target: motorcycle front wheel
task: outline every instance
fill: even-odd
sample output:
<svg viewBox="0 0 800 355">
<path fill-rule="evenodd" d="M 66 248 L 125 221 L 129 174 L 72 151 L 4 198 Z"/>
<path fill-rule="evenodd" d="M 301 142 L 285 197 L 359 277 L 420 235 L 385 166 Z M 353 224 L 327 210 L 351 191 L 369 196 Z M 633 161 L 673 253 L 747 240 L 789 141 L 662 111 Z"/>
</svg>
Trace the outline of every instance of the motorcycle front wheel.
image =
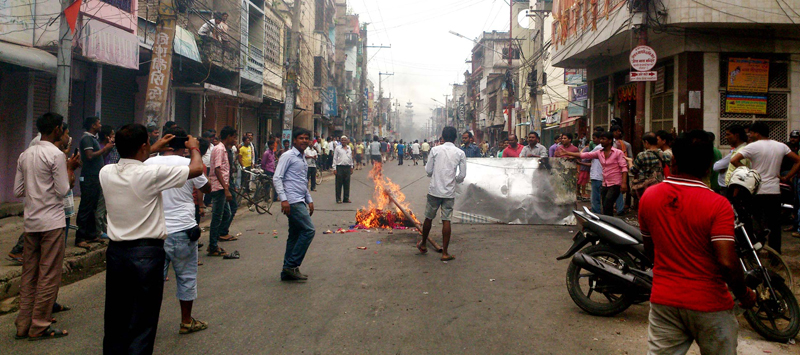
<svg viewBox="0 0 800 355">
<path fill-rule="evenodd" d="M 757 294 L 757 305 L 752 309 L 745 311 L 744 316 L 747 322 L 760 334 L 769 340 L 779 342 L 786 342 L 796 337 L 800 329 L 800 308 L 795 297 L 789 288 L 785 283 L 773 281 L 772 284 L 774 290 L 777 295 L 777 299 L 773 299 L 770 292 L 763 283 L 755 290 Z"/>
<path fill-rule="evenodd" d="M 609 282 L 601 277 L 570 262 L 567 272 L 566 283 L 570 296 L 579 307 L 590 314 L 600 316 L 613 316 L 629 308 L 635 302 L 634 295 L 626 292 L 626 287 Z M 626 254 L 606 245 L 599 244 L 585 248 L 581 252 L 586 255 L 591 256 L 614 267 L 622 268 L 623 265 L 634 265 L 630 257 Z"/>
</svg>

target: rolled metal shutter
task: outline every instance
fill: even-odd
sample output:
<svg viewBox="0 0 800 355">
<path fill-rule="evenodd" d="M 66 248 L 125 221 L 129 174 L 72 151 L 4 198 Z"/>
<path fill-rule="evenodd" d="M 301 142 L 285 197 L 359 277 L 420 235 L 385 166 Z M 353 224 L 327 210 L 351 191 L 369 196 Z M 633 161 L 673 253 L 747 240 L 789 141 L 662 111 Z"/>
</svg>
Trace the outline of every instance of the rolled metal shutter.
<svg viewBox="0 0 800 355">
<path fill-rule="evenodd" d="M 126 124 L 134 123 L 135 106 L 136 71 L 107 65 L 103 67 L 101 107 L 101 117 L 102 123 L 110 125 L 116 129 Z"/>
<path fill-rule="evenodd" d="M 52 75 L 37 72 L 34 78 L 33 119 L 35 120 L 44 114 L 52 110 L 52 101 L 54 78 Z"/>
</svg>

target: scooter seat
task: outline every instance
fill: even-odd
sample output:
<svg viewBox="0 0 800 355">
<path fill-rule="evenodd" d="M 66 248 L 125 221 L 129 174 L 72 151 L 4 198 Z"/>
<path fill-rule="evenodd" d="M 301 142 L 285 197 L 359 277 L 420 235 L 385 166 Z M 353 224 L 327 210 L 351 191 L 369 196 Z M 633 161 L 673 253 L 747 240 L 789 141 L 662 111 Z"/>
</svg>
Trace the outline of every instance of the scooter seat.
<svg viewBox="0 0 800 355">
<path fill-rule="evenodd" d="M 627 223 L 623 219 L 605 215 L 600 214 L 596 215 L 600 218 L 600 220 L 613 226 L 623 231 L 631 236 L 639 242 L 639 243 L 643 243 L 643 237 L 639 229 Z"/>
</svg>

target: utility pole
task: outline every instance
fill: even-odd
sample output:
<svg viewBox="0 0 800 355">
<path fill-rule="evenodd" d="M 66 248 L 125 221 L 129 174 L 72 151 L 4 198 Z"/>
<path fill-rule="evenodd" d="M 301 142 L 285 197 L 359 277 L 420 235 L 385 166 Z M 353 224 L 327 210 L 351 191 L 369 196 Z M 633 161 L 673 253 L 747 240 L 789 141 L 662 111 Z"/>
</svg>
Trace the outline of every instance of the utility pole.
<svg viewBox="0 0 800 355">
<path fill-rule="evenodd" d="M 448 100 L 450 95 L 449 94 L 445 94 L 445 102 L 444 121 L 444 126 L 446 126 L 448 125 L 449 115 L 449 100 Z"/>
<path fill-rule="evenodd" d="M 382 137 L 383 135 L 382 127 L 383 125 L 383 120 L 382 111 L 383 107 L 382 102 L 382 94 L 383 96 L 382 87 L 382 76 L 391 76 L 395 74 L 393 73 L 385 73 L 379 72 L 379 84 L 378 107 L 378 113 L 379 133 Z"/>
<path fill-rule="evenodd" d="M 73 36 L 63 11 L 70 5 L 69 0 L 61 0 L 61 9 L 59 33 L 59 49 L 57 55 L 57 71 L 55 101 L 55 112 L 61 115 L 67 120 L 69 117 L 70 92 L 71 76 L 72 48 Z"/>
<path fill-rule="evenodd" d="M 361 114 L 359 118 L 360 123 L 358 125 L 361 136 L 365 138 L 369 135 L 365 131 L 364 122 L 368 117 L 368 93 L 364 90 L 368 87 L 366 86 L 367 70 L 367 50 L 368 46 L 366 45 L 367 41 L 367 26 L 369 23 L 365 22 L 361 30 L 361 44 L 362 48 L 361 55 L 362 71 L 360 81 L 359 94 L 361 97 L 359 108 L 361 109 Z"/>
<path fill-rule="evenodd" d="M 534 110 L 531 121 L 532 130 L 541 135 L 542 133 L 541 120 L 543 104 L 543 95 L 546 84 L 546 75 L 544 65 L 544 20 L 552 10 L 552 3 L 548 4 L 543 1 L 537 1 L 537 10 L 529 10 L 529 17 L 535 16 L 538 21 L 537 25 L 538 37 L 538 51 L 534 52 L 541 58 L 535 62 L 533 72 L 537 75 L 541 74 L 541 79 L 534 77 L 536 87 L 531 87 L 532 92 L 531 95 L 531 101 L 535 103 L 536 110 Z"/>
<path fill-rule="evenodd" d="M 513 15 L 514 0 L 509 0 L 510 12 L 509 35 L 508 63 L 509 67 L 507 73 L 510 73 L 512 68 L 513 52 L 513 35 L 514 13 Z M 515 94 L 513 92 L 511 83 L 507 83 L 508 98 L 508 104 L 507 108 L 508 112 L 508 133 L 509 135 L 513 133 L 512 128 L 512 123 L 514 102 L 514 98 Z M 513 82 L 513 79 L 510 80 Z"/>
<path fill-rule="evenodd" d="M 644 134 L 645 97 L 645 86 L 646 82 L 640 80 L 636 85 L 636 110 L 634 126 L 634 135 L 628 140 L 633 144 L 634 152 L 643 151 L 642 141 Z M 648 41 L 647 30 L 648 30 L 646 21 L 638 28 L 638 45 L 647 45 Z"/>
<path fill-rule="evenodd" d="M 167 101 L 171 79 L 171 74 L 173 47 L 173 42 L 176 30 L 177 17 L 173 0 L 162 0 L 158 7 L 158 22 L 154 39 L 146 94 L 144 123 L 148 125 L 155 124 L 158 128 L 165 122 L 164 117 L 167 111 Z"/>
<path fill-rule="evenodd" d="M 281 140 L 289 139 L 291 142 L 291 131 L 294 125 L 293 120 L 294 108 L 296 105 L 296 94 L 299 86 L 298 83 L 300 79 L 298 74 L 300 66 L 299 61 L 300 22 L 302 7 L 302 0 L 294 0 L 294 6 L 292 10 L 292 21 L 291 36 L 289 46 L 289 65 L 287 75 L 286 95 L 284 107 L 283 130 Z"/>
</svg>

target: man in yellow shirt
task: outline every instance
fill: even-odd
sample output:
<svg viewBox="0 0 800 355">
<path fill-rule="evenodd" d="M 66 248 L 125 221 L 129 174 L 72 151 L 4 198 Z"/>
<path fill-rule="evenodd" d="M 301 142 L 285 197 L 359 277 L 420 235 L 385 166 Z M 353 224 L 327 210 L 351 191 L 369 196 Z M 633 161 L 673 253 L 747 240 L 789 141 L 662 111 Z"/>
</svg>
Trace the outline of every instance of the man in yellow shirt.
<svg viewBox="0 0 800 355">
<path fill-rule="evenodd" d="M 355 170 L 361 170 L 362 163 L 364 151 L 364 146 L 362 142 L 357 140 L 357 144 L 355 146 L 355 161 L 356 167 L 355 165 Z M 351 145 L 352 147 L 352 142 Z"/>
<path fill-rule="evenodd" d="M 242 189 L 247 193 L 249 193 L 251 176 L 250 172 L 252 168 L 253 157 L 253 153 L 249 135 L 248 137 L 246 134 L 243 138 L 242 143 L 238 150 L 238 162 L 242 168 L 246 173 L 242 174 L 242 183 L 241 181 Z"/>
</svg>

